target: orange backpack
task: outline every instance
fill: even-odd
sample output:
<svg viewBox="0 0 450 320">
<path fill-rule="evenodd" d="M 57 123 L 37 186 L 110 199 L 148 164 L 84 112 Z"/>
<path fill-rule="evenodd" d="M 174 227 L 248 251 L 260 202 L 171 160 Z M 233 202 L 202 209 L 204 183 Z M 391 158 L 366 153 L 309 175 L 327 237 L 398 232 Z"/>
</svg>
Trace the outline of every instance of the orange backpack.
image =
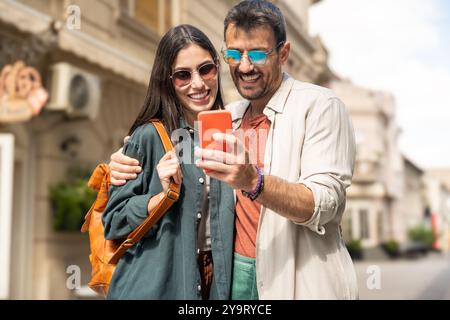
<svg viewBox="0 0 450 320">
<path fill-rule="evenodd" d="M 88 186 L 98 191 L 98 193 L 95 201 L 85 217 L 85 221 L 81 229 L 82 232 L 89 232 L 90 245 L 91 253 L 89 257 L 92 268 L 92 272 L 90 281 L 88 285 L 91 289 L 100 294 L 106 296 L 109 288 L 109 284 L 118 261 L 128 249 L 138 242 L 178 199 L 181 187 L 172 180 L 167 191 L 162 199 L 148 215 L 145 221 L 132 232 L 126 239 L 116 240 L 106 240 L 104 234 L 104 229 L 102 221 L 102 216 L 107 204 L 110 184 L 110 171 L 107 164 L 101 164 L 96 167 L 89 180 Z M 151 119 L 151 123 L 155 126 L 163 144 L 165 152 L 173 150 L 173 146 L 169 137 L 164 127 L 160 121 Z"/>
</svg>

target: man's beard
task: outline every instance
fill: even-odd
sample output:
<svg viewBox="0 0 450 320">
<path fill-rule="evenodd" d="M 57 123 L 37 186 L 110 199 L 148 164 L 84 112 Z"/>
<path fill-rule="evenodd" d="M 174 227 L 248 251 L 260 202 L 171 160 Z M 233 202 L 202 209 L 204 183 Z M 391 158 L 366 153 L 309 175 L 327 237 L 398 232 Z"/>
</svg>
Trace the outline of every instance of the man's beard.
<svg viewBox="0 0 450 320">
<path fill-rule="evenodd" d="M 252 87 L 257 90 L 252 91 L 249 95 L 248 91 L 244 90 L 243 91 L 243 87 L 245 89 L 245 86 L 241 87 L 241 81 L 242 81 L 240 77 L 241 73 L 237 72 L 234 75 L 233 79 L 235 86 L 240 94 L 244 99 L 251 100 L 256 100 L 261 98 L 265 96 L 267 92 L 266 87 L 258 88 Z M 247 75 L 252 75 L 257 73 L 251 73 L 253 74 L 249 74 Z"/>
</svg>

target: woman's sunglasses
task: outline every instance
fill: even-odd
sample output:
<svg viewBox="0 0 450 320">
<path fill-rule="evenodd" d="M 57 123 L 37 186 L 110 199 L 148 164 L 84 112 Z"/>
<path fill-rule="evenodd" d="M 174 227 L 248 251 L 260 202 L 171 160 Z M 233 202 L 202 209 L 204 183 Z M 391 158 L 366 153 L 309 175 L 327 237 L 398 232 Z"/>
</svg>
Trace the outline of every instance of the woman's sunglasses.
<svg viewBox="0 0 450 320">
<path fill-rule="evenodd" d="M 218 71 L 218 66 L 213 63 L 207 63 L 197 68 L 199 69 L 191 71 L 189 70 L 180 70 L 173 73 L 170 77 L 175 85 L 179 87 L 189 85 L 192 81 L 193 77 L 193 73 L 197 72 L 204 81 L 213 79 L 217 75 Z"/>
<path fill-rule="evenodd" d="M 266 62 L 269 55 L 270 55 L 277 49 L 285 43 L 282 41 L 275 47 L 268 51 L 258 50 L 253 50 L 247 51 L 247 56 L 250 62 L 255 65 L 264 65 Z M 241 51 L 234 49 L 223 49 L 222 52 L 223 57 L 226 63 L 233 66 L 240 64 L 242 59 L 243 54 Z"/>
</svg>

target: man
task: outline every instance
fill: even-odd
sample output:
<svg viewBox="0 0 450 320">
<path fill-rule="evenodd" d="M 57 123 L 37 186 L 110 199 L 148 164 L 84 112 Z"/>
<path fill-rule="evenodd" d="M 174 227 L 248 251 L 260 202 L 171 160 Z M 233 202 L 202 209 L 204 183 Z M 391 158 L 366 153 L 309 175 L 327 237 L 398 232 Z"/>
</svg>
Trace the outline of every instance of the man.
<svg viewBox="0 0 450 320">
<path fill-rule="evenodd" d="M 291 45 L 286 39 L 285 22 L 280 10 L 270 2 L 263 0 L 248 0 L 240 3 L 230 10 L 225 20 L 225 46 L 223 53 L 238 91 L 246 100 L 233 103 L 226 107 L 232 112 L 234 128 L 244 132 L 244 140 L 238 135 L 214 134 L 214 140 L 245 151 L 238 153 L 196 149 L 196 155 L 202 159 L 196 163 L 200 168 L 207 169 L 208 175 L 223 181 L 236 190 L 236 228 L 232 299 L 357 299 L 357 282 L 352 262 L 340 234 L 340 223 L 345 206 L 346 188 L 350 186 L 354 166 L 355 148 L 353 129 L 343 103 L 328 89 L 297 81 L 281 71 L 288 59 Z M 111 157 L 113 183 L 123 183 L 135 169 L 125 166 L 131 162 L 118 152 Z M 245 136 L 250 131 L 256 135 L 259 158 L 255 161 L 250 161 L 251 146 Z"/>
</svg>

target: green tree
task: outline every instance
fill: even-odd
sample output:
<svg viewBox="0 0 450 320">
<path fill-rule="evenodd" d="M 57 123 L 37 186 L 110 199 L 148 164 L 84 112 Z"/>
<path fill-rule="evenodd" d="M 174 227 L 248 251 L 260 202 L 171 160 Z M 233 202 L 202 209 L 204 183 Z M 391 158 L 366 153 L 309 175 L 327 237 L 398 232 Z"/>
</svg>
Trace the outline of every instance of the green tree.
<svg viewBox="0 0 450 320">
<path fill-rule="evenodd" d="M 431 248 L 434 240 L 433 234 L 431 230 L 427 228 L 423 225 L 419 225 L 409 230 L 408 233 L 409 239 L 414 242 L 419 242 L 423 244 L 428 248 Z"/>
<path fill-rule="evenodd" d="M 83 167 L 76 167 L 68 169 L 67 180 L 50 187 L 50 199 L 53 210 L 53 227 L 55 231 L 79 231 L 84 221 L 84 217 L 87 212 L 94 201 L 96 196 L 96 192 L 89 188 L 87 185 L 91 171 L 87 168 Z"/>
</svg>

